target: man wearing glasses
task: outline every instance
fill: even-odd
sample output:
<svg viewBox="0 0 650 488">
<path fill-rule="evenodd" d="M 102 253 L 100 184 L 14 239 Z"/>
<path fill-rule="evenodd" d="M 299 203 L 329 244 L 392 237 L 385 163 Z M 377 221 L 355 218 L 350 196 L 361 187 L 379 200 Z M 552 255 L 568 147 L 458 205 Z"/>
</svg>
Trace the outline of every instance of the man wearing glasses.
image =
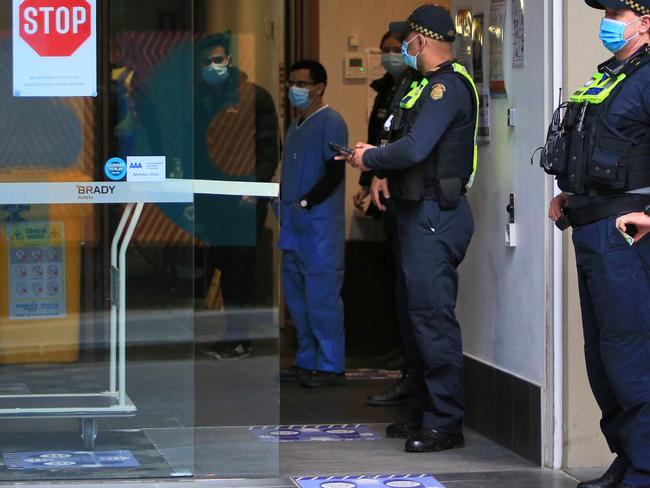
<svg viewBox="0 0 650 488">
<path fill-rule="evenodd" d="M 345 357 L 343 308 L 340 296 L 344 272 L 345 229 L 344 220 L 345 163 L 334 159 L 336 152 L 330 148 L 330 142 L 346 146 L 348 136 L 347 127 L 341 115 L 325 104 L 323 98 L 327 83 L 327 72 L 321 64 L 312 60 L 300 60 L 291 67 L 287 84 L 289 101 L 296 110 L 298 115 L 288 130 L 284 152 L 279 206 L 280 230 L 279 246 L 283 251 L 282 278 L 286 303 L 297 332 L 298 348 L 294 365 L 281 371 L 281 381 L 298 381 L 304 386 L 314 387 L 340 384 L 344 383 Z"/>
</svg>

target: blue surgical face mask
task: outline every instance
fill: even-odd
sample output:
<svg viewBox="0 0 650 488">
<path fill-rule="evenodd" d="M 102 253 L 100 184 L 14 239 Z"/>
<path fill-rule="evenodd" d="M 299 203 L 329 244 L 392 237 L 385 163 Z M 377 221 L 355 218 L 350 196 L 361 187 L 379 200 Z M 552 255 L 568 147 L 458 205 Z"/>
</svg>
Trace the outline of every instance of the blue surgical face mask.
<svg viewBox="0 0 650 488">
<path fill-rule="evenodd" d="M 405 68 L 405 62 L 402 54 L 396 53 L 386 53 L 381 56 L 381 63 L 384 68 L 388 73 L 394 77 L 397 77 Z"/>
<path fill-rule="evenodd" d="M 415 39 L 421 36 L 416 36 L 409 41 L 404 40 L 402 44 L 402 54 L 405 64 L 410 67 L 416 70 L 418 69 L 417 64 L 417 58 L 421 50 L 417 54 L 413 55 L 408 54 L 408 47 L 411 42 Z"/>
<path fill-rule="evenodd" d="M 639 32 L 627 39 L 625 39 L 624 34 L 626 27 L 640 20 L 642 18 L 640 17 L 628 23 L 607 18 L 602 18 L 599 37 L 606 49 L 613 53 L 616 53 L 626 46 L 630 40 L 638 36 Z"/>
<path fill-rule="evenodd" d="M 215 86 L 223 84 L 227 80 L 229 76 L 228 64 L 218 64 L 212 63 L 202 68 L 202 75 L 204 80 L 209 84 Z"/>
<path fill-rule="evenodd" d="M 289 88 L 289 100 L 292 105 L 298 109 L 306 109 L 311 104 L 311 100 L 309 95 L 310 91 L 308 88 L 302 88 L 293 86 Z"/>
</svg>

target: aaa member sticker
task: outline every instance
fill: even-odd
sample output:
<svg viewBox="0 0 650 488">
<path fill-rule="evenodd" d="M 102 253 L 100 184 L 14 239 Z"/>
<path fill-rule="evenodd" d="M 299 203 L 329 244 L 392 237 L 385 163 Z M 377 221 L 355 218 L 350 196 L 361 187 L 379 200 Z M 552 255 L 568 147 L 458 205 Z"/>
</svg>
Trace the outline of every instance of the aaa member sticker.
<svg viewBox="0 0 650 488">
<path fill-rule="evenodd" d="M 145 182 L 164 181 L 166 178 L 166 156 L 129 156 L 127 159 L 127 181 L 132 182 Z"/>
</svg>

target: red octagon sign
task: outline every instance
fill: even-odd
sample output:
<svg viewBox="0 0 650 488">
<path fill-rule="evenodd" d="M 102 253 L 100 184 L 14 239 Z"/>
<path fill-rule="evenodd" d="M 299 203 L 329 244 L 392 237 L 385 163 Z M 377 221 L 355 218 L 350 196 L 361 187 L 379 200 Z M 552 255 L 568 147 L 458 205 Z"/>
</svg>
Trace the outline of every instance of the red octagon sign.
<svg viewBox="0 0 650 488">
<path fill-rule="evenodd" d="M 87 0 L 25 0 L 19 7 L 20 36 L 38 55 L 45 57 L 68 57 L 78 50 L 89 38 L 91 34 L 91 7 Z"/>
</svg>

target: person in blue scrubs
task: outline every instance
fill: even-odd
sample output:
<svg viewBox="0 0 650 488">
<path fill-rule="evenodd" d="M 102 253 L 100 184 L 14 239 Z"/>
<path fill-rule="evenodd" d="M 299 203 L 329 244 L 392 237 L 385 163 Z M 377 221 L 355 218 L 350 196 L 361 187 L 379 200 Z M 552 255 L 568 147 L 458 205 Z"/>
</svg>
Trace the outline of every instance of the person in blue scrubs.
<svg viewBox="0 0 650 488">
<path fill-rule="evenodd" d="M 325 104 L 323 98 L 327 83 L 327 72 L 321 64 L 312 60 L 300 60 L 291 67 L 287 84 L 290 103 L 296 108 L 298 116 L 287 132 L 284 151 L 279 204 L 280 231 L 279 246 L 282 251 L 282 278 L 286 303 L 297 332 L 298 348 L 294 365 L 281 371 L 281 381 L 299 381 L 302 385 L 311 387 L 341 384 L 345 382 L 345 343 L 343 306 L 340 295 L 343 281 L 345 240 L 344 217 L 345 163 L 334 159 L 336 152 L 330 148 L 330 142 L 346 146 L 348 137 L 347 126 L 341 115 Z"/>
</svg>

